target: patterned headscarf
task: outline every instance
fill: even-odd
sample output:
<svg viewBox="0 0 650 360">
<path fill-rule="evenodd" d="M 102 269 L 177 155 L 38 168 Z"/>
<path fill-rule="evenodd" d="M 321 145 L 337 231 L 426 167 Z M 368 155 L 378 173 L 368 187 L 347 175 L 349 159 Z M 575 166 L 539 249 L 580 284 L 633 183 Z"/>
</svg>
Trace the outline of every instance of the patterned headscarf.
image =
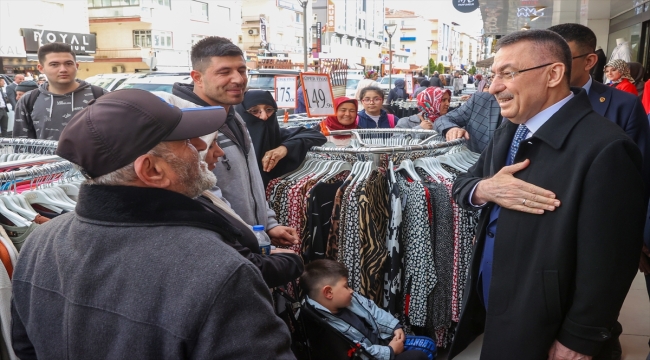
<svg viewBox="0 0 650 360">
<path fill-rule="evenodd" d="M 628 65 L 624 60 L 620 59 L 615 59 L 607 63 L 604 69 L 608 67 L 612 67 L 618 70 L 622 75 L 618 80 L 612 80 L 612 82 L 616 84 L 621 82 L 624 79 L 628 79 L 633 85 L 635 82 L 630 73 L 630 69 Z"/>
<path fill-rule="evenodd" d="M 417 103 L 418 107 L 426 116 L 429 120 L 434 121 L 441 116 L 440 110 L 442 98 L 446 92 L 451 98 L 451 91 L 447 89 L 436 87 L 429 87 L 417 95 Z"/>
</svg>

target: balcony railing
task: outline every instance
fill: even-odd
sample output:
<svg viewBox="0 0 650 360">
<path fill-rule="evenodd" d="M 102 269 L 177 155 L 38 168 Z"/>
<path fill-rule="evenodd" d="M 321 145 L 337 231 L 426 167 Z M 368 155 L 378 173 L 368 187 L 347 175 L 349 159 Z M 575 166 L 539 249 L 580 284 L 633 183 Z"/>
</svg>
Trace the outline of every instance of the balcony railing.
<svg viewBox="0 0 650 360">
<path fill-rule="evenodd" d="M 150 19 L 152 15 L 151 16 L 152 9 L 148 7 L 134 6 L 125 6 L 123 7 L 92 8 L 88 9 L 89 18 L 121 18 L 138 17 L 142 19 Z"/>
<path fill-rule="evenodd" d="M 135 48 L 125 48 L 123 49 L 97 49 L 95 55 L 95 59 L 102 59 L 125 58 L 139 58 L 148 57 L 149 51 L 151 49 Z"/>
</svg>

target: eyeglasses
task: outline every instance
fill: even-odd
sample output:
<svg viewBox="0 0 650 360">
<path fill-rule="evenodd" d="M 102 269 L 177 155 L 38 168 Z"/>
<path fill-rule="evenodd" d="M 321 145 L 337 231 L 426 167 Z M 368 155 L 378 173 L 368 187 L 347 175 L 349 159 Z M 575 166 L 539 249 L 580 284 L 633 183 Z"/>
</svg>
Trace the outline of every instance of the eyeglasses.
<svg viewBox="0 0 650 360">
<path fill-rule="evenodd" d="M 247 110 L 247 112 L 255 116 L 259 116 L 262 112 L 262 110 L 256 109 L 251 109 Z M 267 116 L 271 116 L 276 110 L 277 109 L 271 108 L 265 108 L 263 111 L 265 112 Z"/>
<path fill-rule="evenodd" d="M 504 81 L 510 81 L 514 80 L 515 76 L 522 73 L 533 70 L 542 68 L 551 65 L 555 64 L 553 63 L 546 63 L 548 64 L 541 65 L 534 67 L 529 68 L 516 71 L 506 72 L 501 72 L 494 75 L 494 78 L 497 79 Z"/>
<path fill-rule="evenodd" d="M 572 59 L 576 59 L 580 58 L 585 57 L 592 54 L 592 52 L 588 52 L 590 53 L 587 53 L 577 56 L 572 57 Z"/>
<path fill-rule="evenodd" d="M 366 98 L 362 99 L 362 102 L 365 103 L 374 103 L 381 102 L 384 100 L 381 98 L 377 97 L 375 98 Z"/>
</svg>

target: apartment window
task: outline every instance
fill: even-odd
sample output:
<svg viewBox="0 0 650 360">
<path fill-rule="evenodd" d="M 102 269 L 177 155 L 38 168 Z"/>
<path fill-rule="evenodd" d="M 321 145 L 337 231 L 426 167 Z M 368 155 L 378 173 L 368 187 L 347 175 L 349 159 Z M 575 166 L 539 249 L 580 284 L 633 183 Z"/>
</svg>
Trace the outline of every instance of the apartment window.
<svg viewBox="0 0 650 360">
<path fill-rule="evenodd" d="M 218 22 L 224 21 L 229 22 L 231 21 L 231 9 L 228 7 L 217 5 L 216 17 Z M 213 15 L 215 15 L 214 12 Z"/>
<path fill-rule="evenodd" d="M 352 39 L 348 38 L 346 40 L 346 45 L 350 46 L 354 45 L 352 43 Z"/>
<path fill-rule="evenodd" d="M 203 2 L 192 0 L 190 4 L 191 18 L 194 20 L 207 21 L 209 20 L 208 13 L 208 4 Z"/>
<path fill-rule="evenodd" d="M 296 37 L 295 40 L 296 38 L 296 43 L 298 46 L 302 46 L 303 42 L 302 41 L 302 37 Z"/>
<path fill-rule="evenodd" d="M 163 7 L 171 9 L 170 0 L 153 0 L 154 5 L 158 5 L 159 7 Z"/>
<path fill-rule="evenodd" d="M 302 13 L 296 12 L 295 15 L 295 22 L 298 23 L 302 23 Z"/>
<path fill-rule="evenodd" d="M 207 37 L 206 35 L 197 35 L 193 34 L 191 40 L 191 44 L 193 45 L 197 43 L 199 41 Z"/>
<path fill-rule="evenodd" d="M 335 44 L 341 44 L 341 38 L 337 36 L 333 36 L 332 39 L 332 43 Z"/>
<path fill-rule="evenodd" d="M 151 47 L 151 30 L 133 30 L 133 46 L 136 47 L 148 48 Z"/>
<path fill-rule="evenodd" d="M 167 31 L 154 31 L 152 35 L 152 47 L 157 48 L 173 48 L 172 37 L 172 33 Z"/>
<path fill-rule="evenodd" d="M 361 19 L 358 19 L 358 30 L 361 30 L 362 28 L 362 23 Z"/>
<path fill-rule="evenodd" d="M 111 7 L 126 6 L 135 6 L 140 5 L 140 0 L 88 0 L 88 7 L 91 8 Z M 169 0 L 166 1 L 169 2 Z"/>
<path fill-rule="evenodd" d="M 367 11 L 367 0 L 362 0 L 362 11 L 365 11 L 363 12 Z"/>
</svg>

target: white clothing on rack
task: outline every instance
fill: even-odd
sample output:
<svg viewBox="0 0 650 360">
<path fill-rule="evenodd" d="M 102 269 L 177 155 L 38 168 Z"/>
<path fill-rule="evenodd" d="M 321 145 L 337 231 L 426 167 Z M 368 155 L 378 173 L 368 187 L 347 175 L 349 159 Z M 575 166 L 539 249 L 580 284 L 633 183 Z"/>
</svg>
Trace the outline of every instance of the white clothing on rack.
<svg viewBox="0 0 650 360">
<path fill-rule="evenodd" d="M 616 46 L 612 52 L 611 56 L 610 57 L 610 61 L 617 59 L 621 59 L 625 61 L 626 62 L 630 62 L 631 60 L 631 53 L 630 46 L 628 42 L 624 42 L 621 44 Z"/>
</svg>

